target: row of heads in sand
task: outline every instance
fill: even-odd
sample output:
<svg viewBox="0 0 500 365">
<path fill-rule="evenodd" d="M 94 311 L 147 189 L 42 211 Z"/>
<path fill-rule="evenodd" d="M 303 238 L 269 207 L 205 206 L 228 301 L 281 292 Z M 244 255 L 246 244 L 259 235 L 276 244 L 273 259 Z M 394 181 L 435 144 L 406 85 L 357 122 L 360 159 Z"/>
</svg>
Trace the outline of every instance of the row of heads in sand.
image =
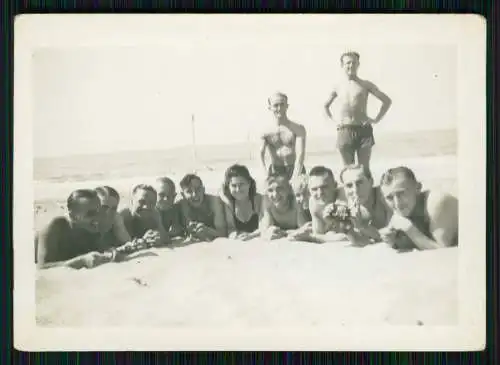
<svg viewBox="0 0 500 365">
<path fill-rule="evenodd" d="M 71 193 L 67 200 L 67 219 L 71 228 L 100 236 L 100 250 L 94 245 L 89 245 L 88 252 L 84 252 L 75 267 L 94 267 L 97 262 L 117 261 L 117 257 L 129 254 L 143 248 L 166 245 L 176 242 L 191 243 L 225 237 L 245 241 L 258 237 L 270 240 L 282 238 L 298 241 L 321 243 L 337 241 L 349 241 L 352 245 L 359 246 L 383 242 L 400 251 L 451 246 L 456 240 L 451 239 L 443 243 L 442 237 L 437 238 L 432 235 L 432 221 L 439 212 L 429 212 L 426 208 L 428 193 L 422 191 L 421 186 L 412 170 L 403 166 L 392 168 L 383 173 L 379 186 L 375 186 L 370 170 L 361 165 L 347 165 L 340 171 L 338 183 L 329 167 L 315 166 L 306 174 L 291 177 L 272 173 L 266 178 L 262 194 L 258 193 L 255 180 L 245 165 L 234 164 L 226 170 L 219 194 L 207 194 L 201 177 L 195 174 L 187 174 L 179 181 L 180 195 L 173 180 L 167 177 L 157 178 L 154 184 L 140 184 L 133 187 L 129 207 L 119 209 L 120 194 L 111 186 L 101 186 L 94 189 L 80 189 Z M 456 235 L 459 224 L 449 224 L 444 227 L 448 236 Z M 42 264 L 57 260 L 42 259 L 35 253 L 37 262 Z M 49 242 L 45 242 L 43 247 L 55 246 Z M 444 214 L 458 214 L 448 209 Z M 45 234 L 44 238 L 55 235 Z M 417 232 L 408 233 L 415 228 Z"/>
</svg>

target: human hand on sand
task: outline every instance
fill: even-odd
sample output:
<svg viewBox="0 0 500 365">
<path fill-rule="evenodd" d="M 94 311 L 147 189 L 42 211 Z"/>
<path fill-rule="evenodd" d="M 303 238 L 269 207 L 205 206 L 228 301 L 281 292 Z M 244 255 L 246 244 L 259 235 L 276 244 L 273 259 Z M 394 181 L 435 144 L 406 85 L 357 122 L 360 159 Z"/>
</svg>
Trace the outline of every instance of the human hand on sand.
<svg viewBox="0 0 500 365">
<path fill-rule="evenodd" d="M 262 237 L 269 240 L 279 239 L 287 236 L 286 232 L 278 227 L 274 226 L 270 226 L 264 233 L 263 231 Z"/>
<path fill-rule="evenodd" d="M 75 268 L 80 268 L 84 267 L 88 269 L 93 268 L 102 264 L 109 261 L 109 259 L 107 255 L 94 251 L 93 251 L 79 257 L 75 260 L 71 260 L 69 266 Z"/>
<path fill-rule="evenodd" d="M 391 227 L 386 227 L 379 230 L 380 236 L 383 242 L 387 243 L 390 247 L 394 248 L 396 244 L 397 230 Z"/>
<path fill-rule="evenodd" d="M 143 238 L 146 243 L 149 247 L 157 245 L 161 242 L 161 236 L 159 232 L 155 230 L 151 230 L 151 229 L 147 231 L 146 232 L 143 236 Z"/>
</svg>

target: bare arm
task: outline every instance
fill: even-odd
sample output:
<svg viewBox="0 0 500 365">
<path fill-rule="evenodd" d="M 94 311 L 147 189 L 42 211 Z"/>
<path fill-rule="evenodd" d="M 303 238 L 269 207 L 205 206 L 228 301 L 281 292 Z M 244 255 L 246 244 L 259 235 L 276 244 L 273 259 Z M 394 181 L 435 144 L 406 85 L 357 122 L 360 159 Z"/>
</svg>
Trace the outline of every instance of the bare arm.
<svg viewBox="0 0 500 365">
<path fill-rule="evenodd" d="M 215 228 L 213 234 L 214 238 L 221 237 L 227 237 L 227 228 L 224 210 L 223 203 L 219 197 L 213 196 L 210 203 L 211 203 L 212 211 L 214 215 L 214 224 Z"/>
<path fill-rule="evenodd" d="M 62 220 L 55 220 L 42 230 L 38 236 L 37 249 L 37 268 L 42 269 L 46 269 L 56 267 L 69 267 L 77 269 L 84 267 L 88 267 L 90 264 L 94 265 L 94 260 L 98 259 L 102 261 L 105 255 L 101 255 L 96 252 L 91 252 L 66 260 L 61 260 L 60 253 L 64 249 L 61 245 L 60 238 L 64 230 L 68 228 Z"/>
<path fill-rule="evenodd" d="M 367 88 L 370 93 L 374 96 L 381 101 L 382 105 L 380 109 L 378 114 L 374 120 L 374 123 L 378 123 L 385 115 L 389 109 L 392 104 L 392 101 L 390 97 L 381 91 L 379 90 L 377 86 L 371 83 L 367 83 Z"/>
<path fill-rule="evenodd" d="M 405 232 L 418 248 L 422 250 L 448 247 L 455 244 L 458 231 L 458 200 L 453 196 L 446 194 L 435 194 L 429 193 L 426 207 L 430 218 L 430 230 L 434 240 L 429 238 L 421 232 L 418 228 L 413 225 Z"/>
<path fill-rule="evenodd" d="M 261 138 L 261 142 L 259 148 L 259 154 L 261 165 L 263 169 L 264 173 L 264 176 L 267 176 L 268 167 L 266 165 L 265 157 L 268 146 L 267 141 L 264 135 L 262 135 Z"/>
<path fill-rule="evenodd" d="M 121 244 L 131 241 L 131 237 L 125 226 L 125 224 L 123 218 L 120 214 L 116 214 L 113 226 L 113 233 L 115 237 L 119 242 Z"/>
<path fill-rule="evenodd" d="M 259 222 L 259 229 L 262 234 L 264 232 L 274 225 L 274 221 L 271 214 L 269 204 L 267 201 L 267 198 L 264 197 L 262 200 L 260 221 Z"/>
<path fill-rule="evenodd" d="M 338 95 L 336 90 L 333 90 L 329 96 L 327 100 L 324 104 L 324 108 L 326 116 L 330 119 L 333 119 L 330 109 L 331 106 L 334 101 L 337 97 Z"/>
<path fill-rule="evenodd" d="M 294 170 L 293 171 L 292 180 L 299 176 L 301 174 L 304 162 L 305 157 L 306 141 L 306 130 L 302 125 L 297 126 L 296 141 L 295 147 L 297 156 L 295 160 Z"/>
</svg>

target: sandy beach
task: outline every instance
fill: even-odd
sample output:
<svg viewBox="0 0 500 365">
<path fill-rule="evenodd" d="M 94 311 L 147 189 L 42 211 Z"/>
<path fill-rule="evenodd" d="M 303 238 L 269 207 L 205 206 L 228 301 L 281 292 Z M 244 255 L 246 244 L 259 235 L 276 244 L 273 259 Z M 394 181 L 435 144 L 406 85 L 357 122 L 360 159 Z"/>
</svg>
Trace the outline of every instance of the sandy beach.
<svg viewBox="0 0 500 365">
<path fill-rule="evenodd" d="M 153 249 L 135 254 L 125 262 L 104 265 L 91 270 L 49 269 L 38 273 L 36 285 L 36 319 L 40 326 L 154 326 L 178 328 L 252 326 L 256 327 L 296 325 L 300 326 L 373 324 L 424 325 L 457 325 L 457 266 L 458 248 L 399 254 L 382 244 L 361 249 L 349 247 L 346 242 L 320 245 L 282 240 L 267 242 L 259 239 L 244 243 L 222 238 L 210 243 L 200 243 L 182 247 Z M 411 166 L 426 188 L 440 189 L 458 194 L 456 156 L 411 157 L 396 161 L 374 161 L 372 169 L 377 180 L 383 170 L 397 163 Z M 40 181 L 35 183 L 35 228 L 39 228 L 55 215 L 64 213 L 64 199 L 71 190 L 81 187 L 95 187 L 103 181 L 69 182 L 59 183 Z M 154 176 L 105 181 L 120 192 L 123 204 L 127 204 L 130 188 L 137 182 L 153 182 Z M 210 193 L 217 192 L 223 175 L 222 165 L 199 171 Z M 308 166 L 325 162 L 325 156 L 308 158 Z M 261 178 L 256 165 L 248 164 L 257 179 Z M 178 182 L 181 173 L 170 175 Z"/>
</svg>

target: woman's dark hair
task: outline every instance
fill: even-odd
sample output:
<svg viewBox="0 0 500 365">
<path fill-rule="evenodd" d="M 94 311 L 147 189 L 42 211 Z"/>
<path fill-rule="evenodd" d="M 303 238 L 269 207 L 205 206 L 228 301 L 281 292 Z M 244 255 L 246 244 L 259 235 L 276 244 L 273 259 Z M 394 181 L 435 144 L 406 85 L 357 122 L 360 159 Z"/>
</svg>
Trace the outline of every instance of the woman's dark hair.
<svg viewBox="0 0 500 365">
<path fill-rule="evenodd" d="M 230 182 L 231 178 L 236 177 L 241 177 L 248 181 L 249 185 L 250 185 L 249 190 L 249 198 L 252 202 L 256 195 L 256 182 L 252 177 L 247 167 L 243 165 L 235 164 L 227 169 L 225 173 L 223 188 L 223 193 L 229 200 L 234 201 L 234 199 L 230 192 L 229 187 Z"/>
<path fill-rule="evenodd" d="M 100 186 L 94 189 L 97 193 L 99 195 L 106 195 L 112 197 L 114 197 L 119 203 L 120 199 L 120 196 L 118 192 L 113 188 L 109 186 Z"/>
<path fill-rule="evenodd" d="M 69 212 L 72 212 L 79 203 L 80 198 L 81 199 L 86 199 L 90 200 L 95 199 L 99 199 L 96 191 L 88 189 L 80 189 L 73 191 L 67 199 L 67 208 Z"/>
</svg>

